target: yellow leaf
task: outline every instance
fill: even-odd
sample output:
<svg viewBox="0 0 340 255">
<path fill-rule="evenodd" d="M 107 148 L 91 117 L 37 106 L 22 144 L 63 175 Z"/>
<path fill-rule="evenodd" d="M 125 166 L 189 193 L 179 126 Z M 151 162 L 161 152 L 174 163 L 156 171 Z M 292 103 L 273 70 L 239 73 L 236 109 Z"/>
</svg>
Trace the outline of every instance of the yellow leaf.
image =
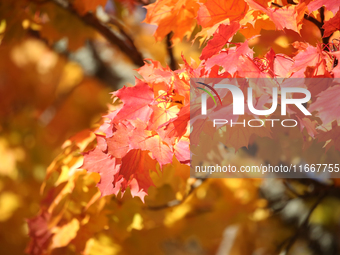
<svg viewBox="0 0 340 255">
<path fill-rule="evenodd" d="M 79 222 L 78 220 L 74 218 L 73 220 L 61 227 L 57 227 L 52 231 L 56 234 L 53 236 L 52 243 L 52 248 L 55 248 L 67 246 L 70 242 L 70 241 L 76 237 L 79 227 Z"/>
</svg>

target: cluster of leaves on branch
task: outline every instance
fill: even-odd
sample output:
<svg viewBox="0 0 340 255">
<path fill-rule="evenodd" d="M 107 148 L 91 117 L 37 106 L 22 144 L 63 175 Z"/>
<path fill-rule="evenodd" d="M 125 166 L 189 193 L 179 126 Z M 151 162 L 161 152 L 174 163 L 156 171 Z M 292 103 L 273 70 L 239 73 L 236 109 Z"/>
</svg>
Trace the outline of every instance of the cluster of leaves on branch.
<svg viewBox="0 0 340 255">
<path fill-rule="evenodd" d="M 149 59 L 145 60 L 145 65 L 138 69 L 141 78 L 136 78 L 135 86 L 123 88 L 113 93 L 114 102 L 108 114 L 104 116 L 100 127 L 93 133 L 82 134 L 64 144 L 63 152 L 50 166 L 43 188 L 44 196 L 39 215 L 28 222 L 32 240 L 28 248 L 29 254 L 63 254 L 67 252 L 89 254 L 209 254 L 221 249 L 227 254 L 237 248 L 238 254 L 250 254 L 256 250 L 264 249 L 266 254 L 274 254 L 285 246 L 288 251 L 298 237 L 293 234 L 295 230 L 300 234 L 301 228 L 293 225 L 286 228 L 278 216 L 265 220 L 279 202 L 257 197 L 261 180 L 241 179 L 195 181 L 189 178 L 189 78 L 221 78 L 225 77 L 258 78 L 312 78 L 340 78 L 338 61 L 339 53 L 338 39 L 329 37 L 339 29 L 339 7 L 335 1 L 308 0 L 299 2 L 240 0 L 229 1 L 159 0 L 147 6 L 146 22 L 158 25 L 155 36 L 158 41 L 172 33 L 171 40 L 175 44 L 186 36 L 199 40 L 203 47 L 199 63 L 187 61 L 190 57 L 183 53 L 183 64 L 175 71 Z M 300 130 L 295 129 L 279 139 L 293 138 L 306 148 L 318 148 L 321 152 L 324 145 L 337 157 L 340 113 L 329 109 L 339 107 L 338 95 L 340 86 L 333 83 L 320 86 L 313 83 L 299 85 L 310 90 L 314 96 L 308 106 L 309 111 L 317 112 L 317 118 L 306 118 L 293 109 L 289 109 L 290 116 L 298 121 Z M 268 49 L 265 54 L 258 56 L 252 46 L 256 47 L 262 29 L 272 30 L 293 31 L 301 35 L 307 25 L 316 27 L 319 34 L 319 43 L 311 44 L 302 37 L 292 45 L 295 53 L 288 55 Z M 273 129 L 266 127 L 257 133 L 253 130 L 243 130 L 238 127 L 228 130 L 226 145 L 238 149 L 251 145 L 259 137 L 271 137 Z M 267 143 L 259 144 L 258 158 L 241 154 L 227 160 L 236 164 L 256 163 L 260 160 L 282 160 L 265 151 Z M 269 234 L 274 222 L 283 229 L 270 236 L 270 243 L 265 236 L 256 236 L 256 228 L 266 226 Z M 271 95 L 258 84 L 255 95 L 256 101 L 261 101 L 261 96 Z M 277 184 L 286 205 L 289 197 L 297 197 L 294 188 L 288 195 L 282 192 L 283 187 Z M 220 248 L 229 235 L 236 239 L 234 247 Z M 298 184 L 298 191 L 315 195 L 315 191 L 309 192 L 308 183 Z M 249 248 L 242 247 L 242 234 L 249 236 Z M 231 224 L 239 224 L 239 233 L 232 235 Z M 289 154 L 286 149 L 295 147 L 293 142 L 278 152 Z M 153 240 L 157 245 L 152 247 L 144 240 Z M 313 155 L 317 161 L 322 157 L 323 152 Z M 289 86 L 284 79 L 277 86 Z M 86 13 L 76 9 L 77 13 L 86 17 Z M 203 122 L 201 127 L 203 131 L 209 127 Z M 311 212 L 305 222 L 302 227 L 306 228 Z M 323 184 L 318 184 L 323 189 L 330 188 Z M 212 231 L 207 231 L 207 221 Z M 325 195 L 316 201 L 321 202 Z M 316 206 L 311 206 L 312 213 Z M 337 187 L 333 191 L 336 195 Z"/>
<path fill-rule="evenodd" d="M 190 15 L 173 12 L 164 15 L 164 9 L 170 6 L 183 12 L 192 11 L 199 24 L 210 31 L 217 29 L 202 51 L 200 64 L 193 67 L 186 62 L 180 70 L 173 72 L 152 61 L 138 70 L 144 80 L 137 79 L 134 87 L 122 89 L 112 94 L 123 102 L 121 107 L 108 115 L 108 120 L 100 128 L 102 135 L 98 134 L 98 145 L 94 151 L 86 154 L 83 169 L 101 174 L 101 180 L 98 185 L 103 195 L 116 194 L 130 185 L 133 194 L 143 198 L 152 184 L 148 171 L 156 171 L 156 161 L 161 169 L 165 164 L 171 164 L 174 156 L 182 163 L 189 162 L 188 128 L 189 122 L 189 78 L 210 77 L 283 78 L 292 78 L 337 77 L 338 66 L 334 68 L 335 53 L 324 51 L 322 45 L 312 46 L 304 42 L 294 44 L 298 54 L 292 57 L 275 53 L 272 49 L 261 59 L 254 57 L 254 51 L 249 47 L 248 42 L 232 42 L 232 37 L 246 24 L 256 22 L 258 14 L 268 15 L 270 22 L 274 22 L 276 29 L 291 29 L 297 32 L 301 29 L 299 25 L 304 16 L 297 14 L 309 9 L 305 3 L 283 8 L 269 7 L 267 3 L 261 5 L 252 1 L 238 1 L 233 12 L 229 11 L 232 2 L 221 1 L 225 9 L 219 7 L 219 11 L 226 10 L 222 19 L 219 14 L 211 11 L 216 9 L 217 3 L 208 1 L 195 11 L 191 6 L 200 4 L 195 1 L 178 2 L 158 1 L 148 7 L 147 21 L 157 23 L 156 37 L 160 36 L 157 31 L 164 31 L 174 26 L 174 39 L 177 27 L 190 31 L 194 18 L 189 22 L 181 20 L 181 15 L 190 20 Z M 312 138 L 317 138 L 318 132 L 315 127 L 322 125 L 327 131 L 333 121 L 339 119 L 338 113 L 328 109 L 339 105 L 336 96 L 340 87 L 336 84 L 328 84 L 323 88 L 309 89 L 315 97 L 309 108 L 310 112 L 317 111 L 322 122 L 307 118 L 294 109 L 289 109 L 290 115 L 298 120 L 302 131 L 304 127 Z M 270 126 L 259 129 L 250 128 L 245 132 L 242 127 L 229 128 L 226 144 L 238 149 L 244 146 L 248 146 L 250 137 L 254 134 L 261 136 L 270 136 Z M 254 94 L 256 102 L 266 102 L 263 98 L 271 95 L 271 91 L 266 90 L 265 79 L 252 85 L 256 91 Z M 211 124 L 203 120 L 199 130 L 193 130 L 192 139 Z M 291 86 L 289 82 L 279 81 L 271 86 Z M 176 25 L 173 19 L 185 24 L 190 23 L 189 27 Z M 333 19 L 324 24 L 325 31 L 328 31 Z M 240 21 L 247 15 L 250 16 L 245 24 Z M 315 87 L 312 81 L 309 87 Z M 324 106 L 327 100 L 329 108 Z M 305 83 L 298 86 L 306 87 Z M 153 16 L 157 20 L 150 20 Z M 223 22 L 217 26 L 217 22 Z"/>
<path fill-rule="evenodd" d="M 189 148 L 189 137 L 188 122 L 190 114 L 189 109 L 189 83 L 188 78 L 175 73 L 168 68 L 162 68 L 159 63 L 151 61 L 151 64 L 147 64 L 138 71 L 145 80 L 137 79 L 134 87 L 123 88 L 112 94 L 122 102 L 119 108 L 106 116 L 108 120 L 99 128 L 102 134 L 98 134 L 98 144 L 94 151 L 85 154 L 83 168 L 91 172 L 101 173 L 101 180 L 98 185 L 103 195 L 123 193 L 129 185 L 132 196 L 140 196 L 143 200 L 148 188 L 153 184 L 148 171 L 157 171 L 157 165 L 161 170 L 165 165 L 173 163 L 174 157 L 180 162 L 184 164 L 188 163 L 190 159 Z"/>
</svg>

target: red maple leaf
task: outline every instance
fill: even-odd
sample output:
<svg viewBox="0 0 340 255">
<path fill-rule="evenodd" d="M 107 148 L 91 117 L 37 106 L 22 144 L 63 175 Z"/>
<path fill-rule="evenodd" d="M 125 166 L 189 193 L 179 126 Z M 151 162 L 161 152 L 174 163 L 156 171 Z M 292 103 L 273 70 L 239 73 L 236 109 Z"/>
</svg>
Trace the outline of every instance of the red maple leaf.
<svg viewBox="0 0 340 255">
<path fill-rule="evenodd" d="M 323 124 L 324 125 L 328 125 L 327 124 L 332 122 L 335 120 L 340 120 L 340 112 L 336 109 L 340 109 L 340 102 L 339 98 L 340 90 L 340 85 L 335 85 L 323 91 L 317 96 L 317 100 L 311 104 L 308 110 L 311 112 L 315 111 L 319 112 L 315 115 L 317 116 L 322 120 Z"/>
<path fill-rule="evenodd" d="M 131 136 L 131 132 L 134 128 L 130 123 L 126 121 L 127 122 L 118 123 L 114 125 L 115 132 L 113 132 L 112 136 L 106 139 L 106 141 L 108 148 L 108 153 L 112 156 L 119 158 L 121 158 L 126 155 L 129 150 L 130 150 L 129 143 L 129 137 Z"/>
<path fill-rule="evenodd" d="M 174 149 L 174 150 L 177 160 L 183 163 L 188 163 L 190 160 L 190 151 L 189 147 L 190 143 L 188 138 L 181 138 L 179 142 L 175 144 Z"/>
<path fill-rule="evenodd" d="M 238 22 L 233 22 L 229 25 L 227 25 L 223 24 L 219 25 L 218 29 L 214 34 L 212 39 L 208 41 L 207 46 L 203 48 L 202 53 L 200 57 L 201 60 L 209 58 L 214 55 L 220 52 L 224 45 L 228 43 L 235 33 L 239 30 L 240 26 Z"/>
<path fill-rule="evenodd" d="M 39 213 L 39 215 L 31 219 L 27 220 L 28 225 L 29 229 L 29 235 L 31 239 L 31 241 L 29 245 L 26 250 L 26 252 L 30 254 L 35 255 L 45 254 L 48 248 L 51 239 L 53 235 L 48 225 L 49 222 L 51 217 L 50 213 L 44 210 Z"/>
<path fill-rule="evenodd" d="M 117 91 L 112 93 L 113 95 L 118 97 L 124 104 L 117 114 L 114 118 L 115 121 L 129 119 L 139 119 L 143 121 L 148 121 L 152 112 L 150 105 L 154 99 L 154 93 L 147 83 L 137 79 L 136 81 L 136 85 L 132 87 L 124 87 Z"/>
<path fill-rule="evenodd" d="M 308 66 L 313 67 L 315 67 L 315 71 L 314 75 L 321 75 L 325 73 L 326 71 L 326 64 L 324 60 L 327 59 L 328 55 L 324 52 L 322 50 L 320 45 L 319 44 L 316 48 L 310 45 L 306 45 L 308 46 L 304 49 L 300 49 L 298 54 L 292 59 L 294 59 L 294 63 L 291 69 L 291 72 L 295 72 L 293 76 L 295 78 L 304 78 L 306 69 Z"/>
<path fill-rule="evenodd" d="M 121 188 L 123 194 L 127 187 L 130 187 L 131 192 L 132 196 L 139 196 L 144 202 L 144 197 L 147 193 L 149 187 L 154 185 L 149 172 L 152 171 L 157 172 L 157 161 L 151 158 L 148 151 L 137 150 L 133 149 L 122 159 L 122 165 L 120 170 L 119 175 L 116 176 L 119 183 L 119 188 Z"/>
<path fill-rule="evenodd" d="M 159 129 L 159 134 L 165 142 L 173 143 L 176 138 L 176 137 L 180 137 L 184 135 L 186 133 L 188 126 L 190 118 L 190 106 L 188 105 L 182 108 L 179 113 L 177 118 L 172 121 L 173 122 L 163 124 L 163 125 L 158 128 L 164 127 L 162 128 L 164 129 L 160 130 Z"/>
<path fill-rule="evenodd" d="M 152 106 L 153 112 L 151 116 L 148 128 L 152 130 L 156 130 L 161 126 L 168 123 L 169 121 L 173 120 L 179 116 L 177 115 L 180 110 L 178 106 L 177 105 L 167 108 L 166 107 L 166 103 L 165 103 L 160 106 L 156 105 Z"/>
<path fill-rule="evenodd" d="M 115 183 L 114 175 L 118 173 L 121 165 L 117 159 L 105 153 L 97 146 L 94 150 L 84 153 L 84 162 L 81 168 L 85 169 L 89 172 L 94 172 L 100 174 L 100 180 L 97 186 L 101 192 L 101 196 L 113 194 L 117 194 L 120 190 L 115 189 L 114 181 Z"/>
<path fill-rule="evenodd" d="M 303 16 L 298 16 L 298 7 L 288 6 L 280 8 L 270 8 L 266 5 L 257 2 L 253 0 L 246 0 L 246 1 L 252 9 L 261 11 L 262 12 L 268 15 L 270 19 L 275 25 L 277 29 L 281 30 L 285 29 L 284 28 L 293 30 L 297 32 L 299 32 L 299 30 L 298 26 L 301 22 L 302 24 Z"/>
<path fill-rule="evenodd" d="M 309 13 L 313 12 L 313 11 L 317 10 L 323 6 L 324 6 L 334 14 L 339 10 L 339 4 L 337 1 L 331 0 L 316 0 L 312 1 L 307 5 Z"/>
<path fill-rule="evenodd" d="M 152 131 L 146 129 L 146 124 L 140 121 L 135 121 L 134 123 L 135 129 L 130 137 L 129 144 L 132 149 L 137 149 L 146 150 L 151 152 L 151 157 L 157 160 L 161 167 L 162 166 L 172 162 L 173 153 L 169 146 L 164 142 L 162 140 L 160 136 L 156 134 Z"/>
<path fill-rule="evenodd" d="M 221 52 L 221 53 L 210 58 L 205 62 L 205 67 L 209 69 L 210 69 L 215 65 L 222 66 L 226 72 L 230 73 L 232 76 L 237 70 L 237 65 L 234 64 L 237 63 L 241 55 L 252 57 L 254 52 L 253 51 L 253 50 L 249 48 L 247 40 L 245 43 L 238 44 L 235 48 L 231 48 Z"/>
<path fill-rule="evenodd" d="M 334 33 L 336 31 L 340 30 L 340 11 L 338 11 L 334 17 L 324 23 L 323 27 L 324 29 L 324 33 L 323 37 L 328 37 Z"/>
</svg>

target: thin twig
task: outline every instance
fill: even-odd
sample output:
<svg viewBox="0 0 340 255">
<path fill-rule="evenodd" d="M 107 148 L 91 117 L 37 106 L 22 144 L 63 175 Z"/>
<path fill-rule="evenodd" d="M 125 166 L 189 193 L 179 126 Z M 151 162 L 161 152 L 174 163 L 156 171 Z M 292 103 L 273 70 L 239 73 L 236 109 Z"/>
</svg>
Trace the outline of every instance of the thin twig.
<svg viewBox="0 0 340 255">
<path fill-rule="evenodd" d="M 187 199 L 197 188 L 201 186 L 206 179 L 198 179 L 190 186 L 190 190 L 182 200 L 175 199 L 175 200 L 170 201 L 167 203 L 163 205 L 155 206 L 149 206 L 145 209 L 152 210 L 160 210 L 164 209 L 171 208 L 184 203 Z"/>
<path fill-rule="evenodd" d="M 284 186 L 285 184 L 286 189 L 290 191 L 295 197 L 300 197 L 305 195 L 306 194 L 301 195 L 303 194 L 298 194 L 297 192 L 291 185 L 287 180 L 288 179 L 284 179 L 283 182 Z"/>
<path fill-rule="evenodd" d="M 136 0 L 136 2 L 138 2 L 140 4 L 145 6 L 150 4 L 153 2 L 149 0 Z"/>
<path fill-rule="evenodd" d="M 300 226 L 297 230 L 296 232 L 289 240 L 285 250 L 285 254 L 287 255 L 301 233 L 308 225 L 310 217 L 314 211 L 326 196 L 327 196 L 328 192 L 323 192 L 325 193 L 321 194 L 311 208 L 308 214 L 301 225 Z"/>
<path fill-rule="evenodd" d="M 273 2 L 270 4 L 276 7 L 282 8 L 283 6 Z"/>
</svg>

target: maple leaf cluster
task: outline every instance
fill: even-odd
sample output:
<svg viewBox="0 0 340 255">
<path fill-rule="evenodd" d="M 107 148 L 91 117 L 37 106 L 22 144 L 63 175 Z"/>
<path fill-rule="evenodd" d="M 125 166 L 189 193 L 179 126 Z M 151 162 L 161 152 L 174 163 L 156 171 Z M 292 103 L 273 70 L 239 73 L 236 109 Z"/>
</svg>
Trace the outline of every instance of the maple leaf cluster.
<svg viewBox="0 0 340 255">
<path fill-rule="evenodd" d="M 158 25 L 155 35 L 157 40 L 162 40 L 171 30 L 174 34 L 172 41 L 177 42 L 187 35 L 189 38 L 194 29 L 196 24 L 200 25 L 202 29 L 195 37 L 202 36 L 204 40 L 210 37 L 220 24 L 229 24 L 233 22 L 240 24 L 240 31 L 247 39 L 260 33 L 261 29 L 266 28 L 281 30 L 288 29 L 300 33 L 303 24 L 304 14 L 306 13 L 310 14 L 314 11 L 324 6 L 334 14 L 337 14 L 339 7 L 335 1 L 315 0 L 301 1 L 297 4 L 286 4 L 283 6 L 278 3 L 266 0 L 262 1 L 246 0 L 234 0 L 230 1 L 216 0 L 207 1 L 201 0 L 183 0 L 179 1 L 167 0 L 160 0 L 147 6 L 148 13 L 145 22 Z M 339 29 L 339 15 L 335 15 L 332 19 L 326 21 L 323 27 L 325 31 L 324 37 L 330 36 L 333 32 Z"/>
<path fill-rule="evenodd" d="M 133 196 L 139 196 L 143 201 L 149 187 L 153 184 L 148 171 L 157 171 L 176 160 L 186 165 L 190 161 L 188 120 L 190 115 L 189 110 L 189 82 L 187 76 L 172 71 L 168 68 L 162 68 L 158 62 L 149 60 L 151 64 L 147 64 L 138 70 L 144 79 L 136 79 L 136 85 L 132 87 L 125 87 L 111 94 L 122 102 L 120 107 L 106 116 L 107 120 L 99 129 L 97 135 L 98 145 L 94 150 L 84 154 L 84 163 L 82 167 L 90 172 L 98 172 L 101 177 L 98 187 L 103 195 L 117 194 L 129 187 Z"/>
<path fill-rule="evenodd" d="M 302 2 L 295 6 L 286 6 L 282 8 L 269 7 L 269 2 L 242 1 L 209 1 L 202 3 L 195 1 L 165 1 L 161 0 L 147 6 L 148 13 L 145 21 L 159 25 L 154 37 L 161 39 L 171 31 L 175 32 L 172 39 L 181 38 L 190 30 L 195 19 L 203 28 L 207 35 L 212 34 L 202 51 L 200 64 L 193 63 L 189 65 L 183 57 L 184 63 L 181 69 L 175 72 L 163 67 L 157 62 L 151 60 L 138 70 L 143 79 L 136 79 L 135 87 L 126 87 L 112 94 L 121 101 L 121 106 L 106 116 L 107 119 L 97 132 L 98 145 L 93 151 L 85 153 L 83 169 L 101 174 L 101 181 L 97 184 L 103 195 L 116 194 L 130 187 L 133 196 L 138 196 L 143 200 L 149 187 L 153 184 L 148 172 L 161 170 L 164 165 L 171 164 L 175 158 L 183 164 L 189 163 L 189 79 L 201 77 L 226 78 L 253 78 L 255 82 L 244 86 L 242 90 L 246 91 L 247 87 L 252 86 L 255 90 L 254 96 L 260 107 L 264 107 L 272 92 L 268 88 L 268 79 L 274 79 L 274 83 L 269 82 L 269 87 L 280 87 L 291 86 L 289 78 L 316 78 L 338 77 L 338 66 L 334 68 L 334 60 L 338 53 L 325 51 L 321 43 L 315 46 L 302 42 L 293 44 L 296 50 L 295 56 L 288 56 L 284 54 L 277 54 L 271 49 L 261 58 L 255 57 L 254 52 L 249 46 L 249 40 L 238 42 L 232 39 L 236 33 L 247 27 L 249 22 L 253 25 L 261 15 L 268 15 L 268 21 L 275 24 L 276 29 L 291 29 L 299 33 L 303 16 L 297 14 L 314 9 L 316 3 L 311 7 Z M 301 82 L 298 86 L 309 89 L 315 97 L 309 107 L 310 112 L 316 111 L 322 122 L 303 116 L 297 109 L 289 108 L 289 115 L 298 121 L 301 131 L 305 129 L 311 138 L 317 138 L 318 133 L 316 126 L 330 127 L 332 121 L 340 119 L 337 113 L 332 113 L 330 109 L 339 106 L 334 92 L 339 88 L 335 83 L 327 84 L 321 89 L 316 87 L 314 82 Z M 255 128 L 246 128 L 232 127 L 226 132 L 225 143 L 237 150 L 244 146 L 248 147 L 252 135 L 263 137 L 271 137 L 271 127 Z M 192 130 L 191 139 L 196 141 L 201 131 L 209 132 L 210 121 L 199 119 L 198 129 Z M 325 31 L 334 32 L 337 28 L 333 26 L 335 17 L 324 23 Z M 192 108 L 200 106 L 192 104 Z M 244 21 L 246 15 L 250 16 Z M 329 107 L 325 107 L 327 101 Z"/>
</svg>

